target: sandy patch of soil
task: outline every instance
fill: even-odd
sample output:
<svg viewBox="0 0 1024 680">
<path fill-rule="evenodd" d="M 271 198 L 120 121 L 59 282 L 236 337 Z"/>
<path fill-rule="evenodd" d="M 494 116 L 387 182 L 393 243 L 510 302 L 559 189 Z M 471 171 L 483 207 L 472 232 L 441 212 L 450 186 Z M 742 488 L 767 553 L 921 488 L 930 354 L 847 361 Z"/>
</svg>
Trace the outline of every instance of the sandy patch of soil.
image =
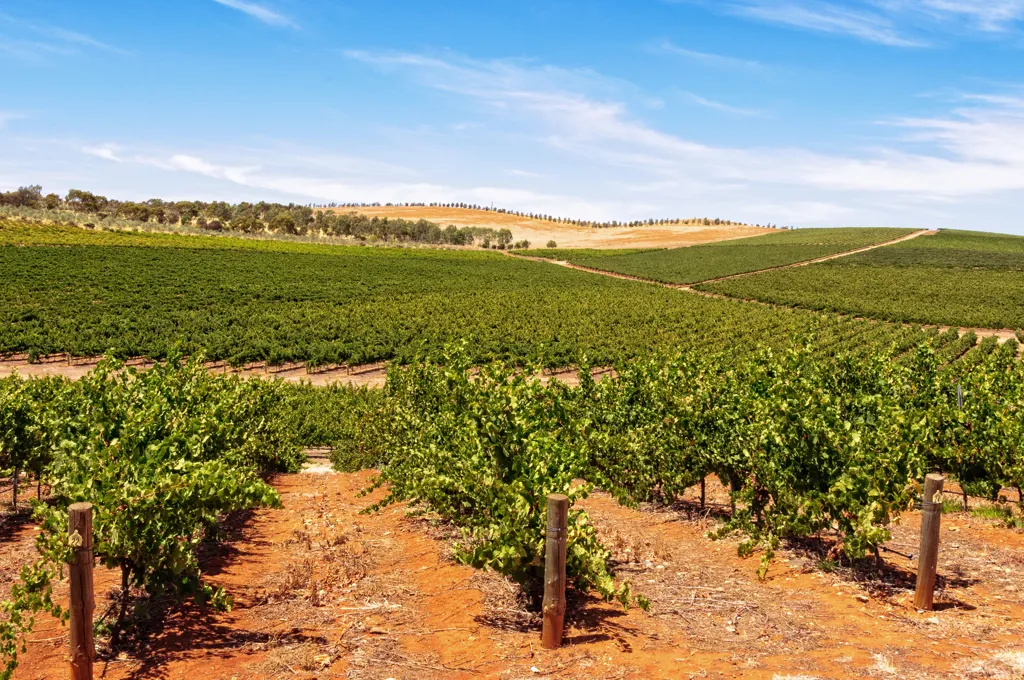
<svg viewBox="0 0 1024 680">
<path fill-rule="evenodd" d="M 345 384 L 355 387 L 381 388 L 386 384 L 387 362 L 380 362 L 357 366 L 330 366 L 318 369 L 307 369 L 304 364 L 297 362 L 269 366 L 264 362 L 256 362 L 240 367 L 232 367 L 223 362 L 209 362 L 205 365 L 212 372 L 222 374 L 233 374 L 249 377 L 274 378 L 296 383 L 305 382 L 319 387 L 334 384 Z M 24 377 L 62 376 L 74 380 L 80 379 L 93 370 L 100 361 L 100 357 L 84 358 L 69 358 L 65 355 L 55 355 L 44 357 L 35 362 L 29 362 L 26 355 L 16 355 L 0 359 L 0 379 L 16 373 Z M 578 369 L 571 367 L 546 371 L 539 376 L 544 382 L 555 379 L 572 386 L 579 385 Z M 141 371 L 155 365 L 152 360 L 138 358 L 129 360 L 125 363 Z M 603 367 L 592 368 L 592 375 L 599 379 L 613 374 L 612 369 Z"/>
<path fill-rule="evenodd" d="M 319 387 L 337 383 L 355 386 L 381 387 L 385 384 L 387 364 L 382 362 L 357 366 L 331 366 L 309 369 L 302 362 L 291 362 L 278 365 L 269 365 L 265 362 L 253 362 L 240 367 L 233 367 L 224 362 L 207 362 L 206 366 L 212 372 L 222 374 L 236 374 L 245 377 L 262 377 L 277 378 L 290 382 L 305 382 Z M 24 377 L 62 376 L 75 380 L 81 378 L 94 369 L 101 359 L 100 357 L 69 357 L 65 355 L 52 355 L 40 358 L 35 362 L 29 362 L 27 355 L 10 355 L 0 359 L 0 378 L 17 373 Z M 142 371 L 155 364 L 151 359 L 135 358 L 124 363 Z"/>
<path fill-rule="evenodd" d="M 409 517 L 401 506 L 364 516 L 358 512 L 376 497 L 356 498 L 372 473 L 345 475 L 310 469 L 310 473 L 275 477 L 285 508 L 257 512 L 233 522 L 229 542 L 205 556 L 206 576 L 233 593 L 237 605 L 231 613 L 217 614 L 169 603 L 121 652 L 97 666 L 109 678 L 365 678 L 758 678 L 1019 678 L 1024 670 L 1024 570 L 1024 535 L 966 515 L 944 516 L 937 612 L 919 613 L 911 607 L 914 561 L 887 551 L 884 565 L 821 571 L 815 545 L 782 549 L 765 582 L 756 579 L 757 557 L 739 559 L 734 540 L 711 541 L 704 534 L 729 507 L 724 489 L 709 481 L 707 506 L 702 512 L 694 489 L 676 506 L 627 509 L 600 492 L 584 503 L 614 557 L 619 575 L 653 600 L 652 611 L 628 610 L 577 594 L 570 604 L 564 647 L 552 652 L 539 648 L 539 616 L 527 609 L 515 585 L 492 573 L 474 570 L 451 561 L 452 531 L 430 519 Z M 59 677 L 65 673 L 66 631 L 47 619 L 35 633 L 16 680 Z M 905 553 L 915 548 L 919 517 L 911 512 L 897 528 L 889 549 Z M 0 536 L 5 553 L 23 555 L 34 529 L 24 523 Z M 97 569 L 98 611 L 104 611 L 114 575 Z"/>
<path fill-rule="evenodd" d="M 679 247 L 773 233 L 779 230 L 739 225 L 701 226 L 693 225 L 669 225 L 642 227 L 595 228 L 563 224 L 513 215 L 473 209 L 408 206 L 337 208 L 331 210 L 342 213 L 354 211 L 371 216 L 402 218 L 412 220 L 425 219 L 442 225 L 474 226 L 498 229 L 509 228 L 515 240 L 527 239 L 533 248 L 541 248 L 553 239 L 560 248 L 594 248 L 598 249 Z"/>
</svg>

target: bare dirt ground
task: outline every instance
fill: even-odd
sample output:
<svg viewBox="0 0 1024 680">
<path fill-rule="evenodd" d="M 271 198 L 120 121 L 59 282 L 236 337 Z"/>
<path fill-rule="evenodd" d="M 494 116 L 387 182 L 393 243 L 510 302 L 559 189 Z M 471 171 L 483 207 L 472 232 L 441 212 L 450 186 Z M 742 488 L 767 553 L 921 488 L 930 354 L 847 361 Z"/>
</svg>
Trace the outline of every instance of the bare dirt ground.
<svg viewBox="0 0 1024 680">
<path fill-rule="evenodd" d="M 509 228 L 515 240 L 527 239 L 533 248 L 540 248 L 553 239 L 560 248 L 593 248 L 597 249 L 678 247 L 776 233 L 775 229 L 736 225 L 705 226 L 689 225 L 667 225 L 644 227 L 595 228 L 562 224 L 504 213 L 458 208 L 407 206 L 334 208 L 335 212 L 357 212 L 371 216 L 404 218 L 410 220 L 425 219 L 443 225 L 474 226 L 498 229 Z"/>
<path fill-rule="evenodd" d="M 256 362 L 240 367 L 232 367 L 223 362 L 209 362 L 205 365 L 212 372 L 220 374 L 232 374 L 247 377 L 277 378 L 289 382 L 300 383 L 304 382 L 317 386 L 336 384 L 375 388 L 383 387 L 386 381 L 387 363 L 381 362 L 356 366 L 329 366 L 319 369 L 307 369 L 303 363 L 292 362 L 270 367 L 264 362 Z M 16 373 L 24 377 L 62 376 L 74 380 L 80 379 L 94 369 L 100 361 L 100 357 L 70 358 L 66 355 L 52 355 L 43 357 L 34 362 L 29 361 L 27 355 L 13 355 L 0 358 L 0 379 Z M 577 368 L 568 367 L 544 372 L 540 377 L 545 380 L 557 379 L 572 386 L 579 385 Z M 145 370 L 155 364 L 151 359 L 135 358 L 124 363 L 139 370 Z M 593 376 L 599 378 L 611 373 L 611 368 L 597 367 L 591 370 Z"/>
<path fill-rule="evenodd" d="M 99 662 L 96 675 L 114 680 L 152 678 L 254 679 L 259 678 L 637 678 L 745 678 L 773 680 L 820 678 L 1024 678 L 1024 535 L 965 514 L 943 516 L 937 612 L 920 613 L 911 607 L 915 561 L 905 556 L 916 550 L 919 515 L 910 512 L 896 529 L 883 565 L 820 567 L 823 547 L 811 544 L 783 549 L 763 583 L 755 575 L 758 557 L 738 558 L 735 540 L 711 541 L 704 534 L 727 508 L 725 490 L 709 481 L 709 504 L 702 513 L 693 491 L 674 507 L 623 508 L 600 492 L 584 502 L 615 561 L 618 573 L 654 602 L 649 614 L 576 595 L 570 604 L 564 646 L 555 652 L 540 649 L 539 616 L 526 608 L 516 586 L 493 573 L 474 570 L 451 561 L 452 532 L 428 518 L 410 517 L 402 506 L 363 516 L 358 512 L 376 497 L 356 498 L 372 473 L 334 474 L 316 460 L 306 473 L 274 478 L 285 507 L 233 519 L 227 543 L 205 555 L 205 574 L 235 596 L 235 610 L 222 615 L 168 602 L 120 651 Z M 15 680 L 65 676 L 66 630 L 50 619 L 40 621 Z M 9 587 L 18 565 L 30 559 L 34 526 L 22 515 L 0 517 L 0 590 Z M 100 567 L 96 573 L 99 613 L 105 609 L 115 576 Z"/>
<path fill-rule="evenodd" d="M 362 386 L 377 387 L 384 386 L 387 366 L 384 362 L 355 366 L 328 366 L 321 369 L 308 369 L 301 361 L 269 366 L 264 362 L 255 362 L 239 367 L 233 367 L 224 362 L 209 362 L 205 365 L 212 372 L 222 374 L 235 374 L 247 377 L 268 377 L 277 378 L 290 382 L 305 382 L 318 386 L 339 383 L 358 387 Z M 24 377 L 39 377 L 56 375 L 78 380 L 96 367 L 102 357 L 69 357 L 65 355 L 51 355 L 40 358 L 34 362 L 29 361 L 27 355 L 8 355 L 0 358 L 0 379 L 16 372 Z M 134 358 L 124 363 L 141 371 L 154 365 L 152 359 Z"/>
</svg>

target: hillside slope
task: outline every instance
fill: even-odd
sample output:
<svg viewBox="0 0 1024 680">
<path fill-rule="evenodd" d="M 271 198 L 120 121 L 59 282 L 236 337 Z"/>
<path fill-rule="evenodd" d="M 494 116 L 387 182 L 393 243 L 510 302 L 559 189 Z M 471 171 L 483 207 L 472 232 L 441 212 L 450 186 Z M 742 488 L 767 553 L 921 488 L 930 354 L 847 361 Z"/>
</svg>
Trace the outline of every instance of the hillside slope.
<svg viewBox="0 0 1024 680">
<path fill-rule="evenodd" d="M 542 247 L 549 241 L 555 241 L 559 247 L 604 249 L 611 248 L 662 248 L 686 246 L 774 233 L 780 230 L 739 225 L 692 225 L 678 224 L 632 227 L 597 228 L 561 223 L 504 213 L 473 209 L 420 206 L 363 206 L 355 208 L 326 208 L 335 212 L 358 212 L 373 217 L 403 218 L 408 220 L 425 219 L 442 225 L 475 226 L 497 229 L 507 228 L 512 231 L 514 240 L 529 240 L 533 248 Z"/>
</svg>

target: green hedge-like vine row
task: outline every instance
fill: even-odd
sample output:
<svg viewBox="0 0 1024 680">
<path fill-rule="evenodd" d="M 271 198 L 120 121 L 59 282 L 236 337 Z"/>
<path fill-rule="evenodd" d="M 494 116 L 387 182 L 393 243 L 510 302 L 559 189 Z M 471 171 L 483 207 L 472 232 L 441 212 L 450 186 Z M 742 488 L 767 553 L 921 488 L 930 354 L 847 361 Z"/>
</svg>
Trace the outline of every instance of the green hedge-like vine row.
<svg viewBox="0 0 1024 680">
<path fill-rule="evenodd" d="M 117 635 L 125 621 L 131 589 L 143 589 L 150 597 L 166 593 L 189 597 L 222 609 L 231 605 L 228 594 L 203 582 L 196 552 L 201 542 L 215 538 L 218 521 L 227 512 L 280 504 L 278 493 L 261 478 L 265 472 L 297 470 L 302 457 L 291 429 L 281 416 L 292 399 L 281 384 L 214 376 L 206 371 L 197 358 L 186 363 L 172 356 L 168 362 L 141 373 L 108 359 L 79 382 L 57 379 L 24 380 L 16 376 L 0 381 L 0 467 L 36 470 L 51 488 L 50 500 L 34 502 L 34 514 L 41 529 L 36 540 L 40 560 L 24 567 L 8 601 L 0 604 L 0 678 L 9 679 L 36 614 L 44 610 L 63 618 L 66 613 L 51 599 L 51 585 L 69 556 L 66 508 L 77 501 L 94 504 L 94 552 L 105 566 L 121 570 L 121 605 L 114 621 L 106 623 Z"/>
<path fill-rule="evenodd" d="M 939 335 L 906 351 L 895 345 L 869 353 L 820 354 L 812 344 L 797 344 L 782 353 L 765 349 L 742 358 L 686 353 L 625 363 L 615 377 L 596 382 L 583 370 L 578 388 L 543 380 L 503 363 L 473 371 L 465 350 L 457 350 L 438 364 L 427 362 L 390 370 L 382 400 L 351 431 L 366 433 L 348 440 L 334 455 L 349 468 L 353 462 L 382 467 L 379 481 L 391 490 L 383 504 L 410 500 L 465 528 L 460 555 L 468 563 L 495 568 L 530 584 L 542 552 L 544 498 L 552 491 L 568 493 L 573 502 L 587 494 L 594 483 L 627 504 L 654 501 L 671 503 L 708 474 L 717 474 L 733 491 L 735 510 L 723 531 L 740 530 L 750 535 L 742 550 L 763 546 L 765 570 L 780 539 L 834 532 L 838 548 L 854 559 L 873 552 L 889 537 L 888 525 L 914 502 L 917 485 L 927 470 L 940 469 L 991 497 L 1003 486 L 1024 486 L 1024 368 L 1016 359 L 1016 342 L 977 348 L 970 364 L 946 366 L 935 349 L 948 339 Z M 609 597 L 625 592 L 613 584 L 605 553 L 582 513 L 573 508 L 574 529 L 570 531 L 570 576 Z"/>
</svg>

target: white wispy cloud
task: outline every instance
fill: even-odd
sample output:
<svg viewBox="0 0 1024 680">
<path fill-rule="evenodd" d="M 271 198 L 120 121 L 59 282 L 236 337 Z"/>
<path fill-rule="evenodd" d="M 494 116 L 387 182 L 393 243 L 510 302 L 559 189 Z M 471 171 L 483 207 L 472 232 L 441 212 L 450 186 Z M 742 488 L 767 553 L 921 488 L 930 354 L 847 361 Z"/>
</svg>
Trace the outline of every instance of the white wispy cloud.
<svg viewBox="0 0 1024 680">
<path fill-rule="evenodd" d="M 649 51 L 674 55 L 713 66 L 732 69 L 761 70 L 766 67 L 758 61 L 744 59 L 713 53 L 703 52 L 689 49 L 679 46 L 668 40 L 661 40 L 649 45 Z"/>
<path fill-rule="evenodd" d="M 82 153 L 115 162 L 121 162 L 124 160 L 118 156 L 118 146 L 111 144 L 104 144 L 102 145 L 86 145 L 81 147 L 80 150 Z"/>
<path fill-rule="evenodd" d="M 510 169 L 506 172 L 511 176 L 530 178 L 536 179 L 545 177 L 545 175 L 536 172 L 517 169 Z"/>
<path fill-rule="evenodd" d="M 844 2 L 829 0 L 667 0 L 671 2 L 697 4 L 715 12 L 806 30 L 854 37 L 868 42 L 897 47 L 926 47 L 936 42 L 930 36 L 940 37 L 977 32 L 992 34 L 1009 34 L 1024 18 L 1024 0 L 851 0 Z"/>
<path fill-rule="evenodd" d="M 715 100 L 704 97 L 691 92 L 683 92 L 682 94 L 686 99 L 703 107 L 735 115 L 747 117 L 753 117 L 763 115 L 762 111 L 734 106 Z"/>
<path fill-rule="evenodd" d="M 443 199 L 470 203 L 525 207 L 554 214 L 595 215 L 613 215 L 621 213 L 624 206 L 613 200 L 595 201 L 569 193 L 508 187 L 497 184 L 479 183 L 466 185 L 416 179 L 417 173 L 405 168 L 374 163 L 371 159 L 350 158 L 354 165 L 350 169 L 321 163 L 327 159 L 312 152 L 295 149 L 283 154 L 279 148 L 258 151 L 237 149 L 217 154 L 231 156 L 235 160 L 219 161 L 199 152 L 171 152 L 148 149 L 131 149 L 124 145 L 108 144 L 77 147 L 79 152 L 111 162 L 115 167 L 133 166 L 202 177 L 206 183 L 212 180 L 265 193 L 256 195 L 266 199 L 265 192 L 314 201 L 429 202 Z M 520 176 L 532 179 L 545 178 L 544 174 L 522 171 Z"/>
<path fill-rule="evenodd" d="M 848 35 L 871 42 L 898 47 L 922 47 L 926 45 L 926 41 L 903 34 L 890 17 L 876 12 L 850 8 L 826 2 L 780 2 L 773 0 L 756 0 L 752 2 L 735 3 L 726 6 L 728 11 L 732 14 L 813 31 Z"/>
<path fill-rule="evenodd" d="M 99 40 L 87 34 L 44 23 L 17 18 L 0 11 L 0 26 L 17 34 L 13 37 L 0 35 L 0 50 L 12 56 L 29 59 L 34 59 L 49 55 L 72 55 L 84 48 L 102 51 L 127 56 L 127 51 Z"/>
<path fill-rule="evenodd" d="M 926 15 L 940 21 L 960 20 L 965 19 L 971 22 L 975 28 L 985 31 L 1002 32 L 1007 30 L 1015 23 L 1024 19 L 1024 0 L 879 0 L 879 5 L 892 11 L 913 12 Z"/>
<path fill-rule="evenodd" d="M 520 121 L 530 119 L 539 128 L 534 133 L 548 145 L 612 166 L 648 172 L 663 178 L 688 178 L 696 173 L 724 182 L 816 188 L 844 192 L 869 192 L 918 200 L 935 199 L 950 200 L 1008 190 L 1024 190 L 1024 98 L 1012 94 L 973 100 L 975 105 L 958 107 L 944 117 L 894 120 L 887 123 L 906 131 L 907 139 L 931 145 L 931 153 L 906 151 L 895 142 L 888 148 L 863 150 L 847 155 L 828 155 L 797 148 L 749 149 L 711 146 L 655 129 L 635 117 L 625 102 L 593 99 L 583 91 L 562 89 L 572 78 L 549 67 L 531 68 L 504 61 L 449 60 L 413 54 L 352 52 L 349 56 L 380 67 L 405 69 L 425 85 L 485 102 L 498 114 Z"/>
<path fill-rule="evenodd" d="M 254 18 L 263 23 L 273 26 L 297 29 L 298 25 L 292 20 L 284 15 L 270 9 L 266 6 L 244 0 L 212 0 L 219 4 L 244 13 Z"/>
<path fill-rule="evenodd" d="M 529 62 L 387 52 L 351 52 L 348 56 L 390 75 L 449 94 L 480 122 L 480 129 L 453 131 L 439 125 L 429 130 L 387 131 L 387 143 L 401 142 L 399 150 L 373 142 L 339 151 L 276 144 L 269 148 L 231 147 L 166 148 L 119 141 L 75 145 L 83 160 L 77 176 L 94 183 L 105 177 L 102 190 L 115 195 L 176 193 L 180 196 L 311 201 L 462 201 L 598 219 L 628 219 L 674 215 L 709 215 L 780 224 L 890 224 L 1003 228 L 1019 222 L 1016 207 L 1024 197 L 1024 91 L 977 92 L 958 95 L 944 115 L 894 118 L 878 122 L 879 138 L 890 140 L 874 147 L 827 153 L 796 147 L 731 146 L 704 143 L 687 131 L 686 117 L 672 116 L 679 129 L 670 131 L 646 121 L 645 95 L 591 73 Z M 0 160 L 0 179 L 46 168 L 36 141 Z M 64 167 L 67 150 L 53 152 Z M 32 180 L 47 182 L 45 172 Z"/>
</svg>

